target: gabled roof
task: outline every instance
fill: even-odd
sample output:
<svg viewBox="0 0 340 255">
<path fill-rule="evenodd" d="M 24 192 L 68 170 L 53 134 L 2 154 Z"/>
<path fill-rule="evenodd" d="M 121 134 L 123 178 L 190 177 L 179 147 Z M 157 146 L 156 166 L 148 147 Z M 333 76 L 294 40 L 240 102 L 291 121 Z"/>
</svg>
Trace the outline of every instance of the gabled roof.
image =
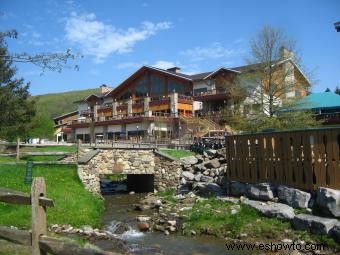
<svg viewBox="0 0 340 255">
<path fill-rule="evenodd" d="M 299 109 L 304 109 L 308 110 L 317 109 L 323 109 L 340 108 L 340 95 L 336 94 L 332 92 L 324 92 L 322 93 L 313 93 L 301 99 L 294 108 Z"/>
<path fill-rule="evenodd" d="M 204 77 L 203 79 L 207 79 L 214 76 L 216 74 L 221 71 L 224 71 L 238 73 L 242 73 L 239 71 L 227 68 L 221 67 L 220 68 L 212 72 Z"/>
<path fill-rule="evenodd" d="M 71 111 L 73 112 L 66 113 L 62 115 L 58 116 L 52 119 L 56 120 L 71 116 L 79 114 L 78 113 L 78 111 Z"/>
</svg>

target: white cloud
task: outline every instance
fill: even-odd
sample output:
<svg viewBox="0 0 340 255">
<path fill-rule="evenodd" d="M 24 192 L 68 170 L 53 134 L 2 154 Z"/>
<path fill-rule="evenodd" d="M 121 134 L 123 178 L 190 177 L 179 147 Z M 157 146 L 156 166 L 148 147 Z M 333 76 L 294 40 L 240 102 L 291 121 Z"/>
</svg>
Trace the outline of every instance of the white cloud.
<svg viewBox="0 0 340 255">
<path fill-rule="evenodd" d="M 155 62 L 152 66 L 163 69 L 173 68 L 171 67 L 180 66 L 176 64 L 176 63 L 168 61 L 160 60 L 159 60 Z"/>
<path fill-rule="evenodd" d="M 225 47 L 219 43 L 214 43 L 210 46 L 206 47 L 201 47 L 199 46 L 192 49 L 188 49 L 184 51 L 181 52 L 181 54 L 191 58 L 191 61 L 201 61 L 207 59 L 228 58 L 236 55 L 242 52 L 238 49 L 228 48 Z"/>
<path fill-rule="evenodd" d="M 122 53 L 131 52 L 137 42 L 145 40 L 163 30 L 171 28 L 171 22 L 165 22 L 154 23 L 146 21 L 142 23 L 141 28 L 135 28 L 131 27 L 123 30 L 97 20 L 95 14 L 91 13 L 80 15 L 73 12 L 70 17 L 66 20 L 65 30 L 67 39 L 71 42 L 80 46 L 84 54 L 95 56 L 96 62 L 103 62 L 103 60 L 113 53 Z"/>
</svg>

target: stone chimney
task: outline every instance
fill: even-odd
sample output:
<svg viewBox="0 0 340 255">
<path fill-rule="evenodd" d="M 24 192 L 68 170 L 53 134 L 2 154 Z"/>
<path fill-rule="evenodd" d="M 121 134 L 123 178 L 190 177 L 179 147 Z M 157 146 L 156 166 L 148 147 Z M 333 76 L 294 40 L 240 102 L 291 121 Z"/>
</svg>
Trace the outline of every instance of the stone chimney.
<svg viewBox="0 0 340 255">
<path fill-rule="evenodd" d="M 180 73 L 181 72 L 181 68 L 177 67 L 171 67 L 173 68 L 168 68 L 167 71 L 175 73 Z"/>
<path fill-rule="evenodd" d="M 282 60 L 290 58 L 294 59 L 294 53 L 283 46 L 280 49 L 280 56 Z"/>
<path fill-rule="evenodd" d="M 104 94 L 105 93 L 109 92 L 111 90 L 107 85 L 103 84 L 100 86 L 100 93 Z"/>
</svg>

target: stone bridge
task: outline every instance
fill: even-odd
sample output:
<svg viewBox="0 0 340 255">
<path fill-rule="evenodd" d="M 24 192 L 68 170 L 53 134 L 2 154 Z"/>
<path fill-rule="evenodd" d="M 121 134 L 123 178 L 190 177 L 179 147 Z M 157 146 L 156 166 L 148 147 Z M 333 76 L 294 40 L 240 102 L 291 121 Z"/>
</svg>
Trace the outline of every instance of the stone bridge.
<svg viewBox="0 0 340 255">
<path fill-rule="evenodd" d="M 100 176 L 104 175 L 119 174 L 126 174 L 135 184 L 146 185 L 151 181 L 155 190 L 162 191 L 169 187 L 176 187 L 180 181 L 182 170 L 180 163 L 164 157 L 160 154 L 150 149 L 130 149 L 126 148 L 122 149 L 110 148 L 112 149 L 96 149 L 98 150 L 89 149 L 81 151 L 78 163 L 78 174 L 83 183 L 88 190 L 94 193 L 100 194 Z"/>
</svg>

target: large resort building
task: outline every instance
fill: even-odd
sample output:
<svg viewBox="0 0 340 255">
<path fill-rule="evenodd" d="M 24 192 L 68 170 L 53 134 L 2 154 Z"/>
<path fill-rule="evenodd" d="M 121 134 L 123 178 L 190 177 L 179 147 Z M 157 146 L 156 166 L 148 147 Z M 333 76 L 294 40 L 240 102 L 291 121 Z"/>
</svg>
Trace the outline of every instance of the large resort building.
<svg viewBox="0 0 340 255">
<path fill-rule="evenodd" d="M 84 143 L 96 139 L 110 140 L 127 139 L 134 137 L 141 137 L 145 140 L 159 138 L 173 138 L 185 135 L 195 136 L 211 130 L 222 130 L 226 127 L 221 126 L 221 117 L 220 113 L 222 109 L 233 109 L 237 102 L 238 108 L 244 115 L 259 106 L 249 98 L 237 98 L 232 91 L 237 79 L 243 74 L 255 72 L 259 65 L 249 65 L 232 68 L 220 68 L 213 71 L 189 75 L 181 72 L 180 68 L 174 67 L 167 70 L 149 66 L 144 66 L 139 69 L 114 89 L 109 88 L 106 84 L 100 87 L 100 93 L 88 95 L 85 99 L 78 101 L 78 107 L 77 112 L 65 116 L 72 119 L 64 122 L 62 116 L 56 119 L 59 128 L 57 136 L 61 140 L 74 141 L 80 138 Z M 289 83 L 309 85 L 308 80 L 290 57 L 285 60 L 278 63 L 277 69 L 287 69 L 287 64 L 293 70 L 287 79 Z M 280 105 L 286 98 L 305 95 L 306 91 L 299 86 L 293 86 L 275 100 Z M 258 86 L 262 86 L 260 81 Z"/>
</svg>

